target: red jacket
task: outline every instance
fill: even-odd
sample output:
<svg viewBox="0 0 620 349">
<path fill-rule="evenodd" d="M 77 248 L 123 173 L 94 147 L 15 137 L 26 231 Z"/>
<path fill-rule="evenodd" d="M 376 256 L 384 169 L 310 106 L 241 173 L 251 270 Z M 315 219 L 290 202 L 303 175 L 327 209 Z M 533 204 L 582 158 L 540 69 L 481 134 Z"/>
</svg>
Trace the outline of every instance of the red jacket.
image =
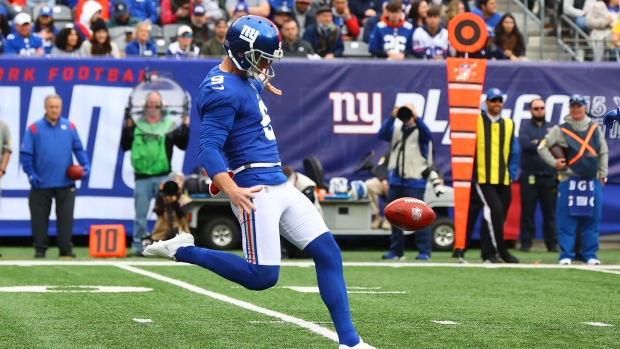
<svg viewBox="0 0 620 349">
<path fill-rule="evenodd" d="M 161 10 L 161 19 L 162 25 L 173 24 L 177 22 L 177 18 L 176 13 L 172 12 L 172 8 L 170 0 L 161 0 L 160 6 Z M 189 19 L 193 11 L 194 5 L 194 1 L 190 1 L 189 15 L 187 20 L 189 21 Z"/>
</svg>

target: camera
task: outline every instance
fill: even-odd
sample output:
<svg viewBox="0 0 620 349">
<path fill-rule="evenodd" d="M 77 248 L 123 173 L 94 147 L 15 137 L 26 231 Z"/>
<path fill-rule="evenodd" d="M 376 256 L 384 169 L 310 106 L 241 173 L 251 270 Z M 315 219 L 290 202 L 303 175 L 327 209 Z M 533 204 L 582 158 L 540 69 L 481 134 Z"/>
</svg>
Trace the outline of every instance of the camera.
<svg viewBox="0 0 620 349">
<path fill-rule="evenodd" d="M 428 176 L 428 180 L 432 183 L 435 194 L 438 197 L 445 193 L 445 187 L 442 185 L 441 180 L 438 174 L 435 170 L 431 170 Z"/>
<path fill-rule="evenodd" d="M 396 113 L 397 118 L 403 122 L 404 123 L 408 121 L 413 117 L 413 113 L 408 107 L 404 106 L 401 106 L 397 111 L 397 115 Z"/>
<path fill-rule="evenodd" d="M 179 188 L 178 184 L 174 181 L 168 180 L 170 181 L 165 182 L 161 190 L 160 191 L 161 194 L 165 196 L 178 196 L 179 194 Z"/>
</svg>

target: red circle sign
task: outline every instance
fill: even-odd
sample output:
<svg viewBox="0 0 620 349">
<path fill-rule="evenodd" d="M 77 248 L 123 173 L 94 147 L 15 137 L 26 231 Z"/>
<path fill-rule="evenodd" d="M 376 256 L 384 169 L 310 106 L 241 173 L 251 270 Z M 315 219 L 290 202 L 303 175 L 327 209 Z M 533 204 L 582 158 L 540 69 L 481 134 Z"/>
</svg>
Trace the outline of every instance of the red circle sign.
<svg viewBox="0 0 620 349">
<path fill-rule="evenodd" d="M 449 44 L 459 52 L 473 53 L 478 51 L 485 46 L 488 34 L 486 24 L 480 16 L 472 13 L 462 13 L 451 19 L 448 25 Z"/>
</svg>

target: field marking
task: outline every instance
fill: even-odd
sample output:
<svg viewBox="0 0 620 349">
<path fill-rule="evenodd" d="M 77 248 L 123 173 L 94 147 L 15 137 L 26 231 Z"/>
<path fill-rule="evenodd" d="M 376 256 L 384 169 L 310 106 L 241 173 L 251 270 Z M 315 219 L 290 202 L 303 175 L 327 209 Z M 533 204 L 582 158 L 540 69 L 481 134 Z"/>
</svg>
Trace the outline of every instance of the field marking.
<svg viewBox="0 0 620 349">
<path fill-rule="evenodd" d="M 601 268 L 597 268 L 585 267 L 583 266 L 577 269 L 583 270 L 599 272 L 613 274 L 620 275 L 620 271 L 616 270 L 606 269 Z"/>
<path fill-rule="evenodd" d="M 445 320 L 442 321 L 438 320 L 433 320 L 432 322 L 439 324 L 448 325 L 458 325 L 459 323 L 451 321 Z"/>
<path fill-rule="evenodd" d="M 154 322 L 150 319 L 145 319 L 133 318 L 133 322 L 134 321 L 138 323 L 151 323 Z"/>
<path fill-rule="evenodd" d="M 390 268 L 445 267 L 470 268 L 485 268 L 490 269 L 505 268 L 528 269 L 576 269 L 598 271 L 606 270 L 615 271 L 610 273 L 615 273 L 620 274 L 620 265 L 601 265 L 591 266 L 579 264 L 571 265 L 547 264 L 496 264 L 470 263 L 455 263 L 387 262 L 344 262 L 342 266 L 349 267 L 386 267 Z M 186 266 L 194 266 L 191 264 L 178 262 L 157 260 L 153 261 L 127 261 L 115 259 L 110 260 L 62 261 L 58 260 L 54 261 L 26 260 L 6 260 L 0 261 L 0 266 L 107 266 L 175 266 L 179 267 Z M 280 266 L 287 267 L 314 267 L 313 261 L 303 261 L 301 262 L 282 262 Z"/>
<path fill-rule="evenodd" d="M 34 293 L 108 293 L 131 292 L 146 292 L 153 291 L 153 288 L 137 287 L 109 286 L 12 286 L 10 287 L 0 287 L 0 292 L 19 293 L 25 292 Z"/>
<path fill-rule="evenodd" d="M 583 322 L 583 324 L 594 326 L 601 327 L 612 327 L 615 325 L 609 324 L 598 322 Z"/>
<path fill-rule="evenodd" d="M 336 332 L 313 323 L 278 312 L 257 306 L 253 304 L 230 297 L 201 288 L 179 280 L 174 279 L 155 273 L 144 270 L 128 265 L 119 264 L 118 267 L 125 270 L 172 284 L 193 292 L 203 295 L 249 310 L 280 319 L 280 320 L 308 329 L 313 332 L 332 340 L 338 343 L 339 341 Z"/>
<path fill-rule="evenodd" d="M 360 287 L 347 287 L 347 293 L 350 294 L 404 294 L 409 293 L 404 291 L 372 291 L 364 290 L 368 288 Z M 289 289 L 297 292 L 304 293 L 320 293 L 319 288 L 315 286 L 283 286 L 279 288 Z M 352 289 L 356 289 L 358 291 L 349 291 Z M 378 288 L 371 288 L 374 289 L 380 289 Z"/>
</svg>

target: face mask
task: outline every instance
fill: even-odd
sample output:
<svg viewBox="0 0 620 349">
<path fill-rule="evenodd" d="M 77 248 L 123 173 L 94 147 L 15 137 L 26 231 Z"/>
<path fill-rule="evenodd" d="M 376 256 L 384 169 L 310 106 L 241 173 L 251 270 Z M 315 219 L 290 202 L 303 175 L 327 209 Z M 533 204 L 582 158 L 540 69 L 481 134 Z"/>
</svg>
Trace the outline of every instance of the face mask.
<svg viewBox="0 0 620 349">
<path fill-rule="evenodd" d="M 318 26 L 320 30 L 325 31 L 329 29 L 331 27 L 328 25 L 324 25 L 320 23 L 319 22 Z"/>
<path fill-rule="evenodd" d="M 541 121 L 545 121 L 545 116 L 539 117 L 533 116 L 532 118 L 536 121 L 541 122 Z"/>
</svg>

